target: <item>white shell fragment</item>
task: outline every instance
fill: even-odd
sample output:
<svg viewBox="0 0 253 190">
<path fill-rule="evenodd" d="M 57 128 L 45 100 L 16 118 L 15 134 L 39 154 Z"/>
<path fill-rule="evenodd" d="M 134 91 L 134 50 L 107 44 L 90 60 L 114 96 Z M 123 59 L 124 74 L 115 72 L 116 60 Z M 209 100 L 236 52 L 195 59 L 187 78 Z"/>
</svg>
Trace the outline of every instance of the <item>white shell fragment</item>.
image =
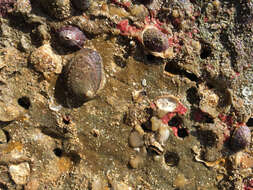
<svg viewBox="0 0 253 190">
<path fill-rule="evenodd" d="M 28 177 L 30 174 L 30 168 L 28 163 L 26 162 L 16 165 L 10 165 L 9 167 L 9 171 L 12 179 L 15 183 L 19 185 L 23 185 L 26 184 Z"/>
<path fill-rule="evenodd" d="M 161 117 L 162 117 L 169 112 L 174 112 L 177 107 L 179 103 L 179 100 L 175 97 L 171 95 L 164 95 L 166 96 L 161 96 L 156 99 L 154 103 L 155 103 L 158 109 L 158 116 Z"/>
</svg>

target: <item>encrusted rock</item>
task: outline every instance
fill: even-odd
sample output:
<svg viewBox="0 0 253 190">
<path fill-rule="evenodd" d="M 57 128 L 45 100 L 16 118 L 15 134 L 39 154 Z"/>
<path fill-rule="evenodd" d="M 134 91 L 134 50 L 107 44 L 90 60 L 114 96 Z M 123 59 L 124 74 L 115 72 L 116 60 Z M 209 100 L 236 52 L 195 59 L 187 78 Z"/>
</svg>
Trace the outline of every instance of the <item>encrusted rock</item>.
<svg viewBox="0 0 253 190">
<path fill-rule="evenodd" d="M 0 102 L 0 121 L 2 121 L 6 122 L 15 120 L 21 116 L 24 112 L 24 109 L 19 106 L 18 104 L 9 102 Z"/>
<path fill-rule="evenodd" d="M 48 79 L 50 79 L 53 74 L 57 74 L 61 73 L 62 69 L 62 57 L 54 53 L 50 44 L 45 44 L 41 46 L 34 51 L 32 53 L 30 56 L 30 61 L 32 65 L 35 69 L 37 71 L 43 73 L 44 77 Z"/>
<path fill-rule="evenodd" d="M 16 165 L 10 165 L 9 167 L 9 171 L 12 179 L 15 183 L 19 185 L 23 185 L 26 184 L 28 177 L 30 174 L 30 167 L 28 163 L 26 162 Z"/>
<path fill-rule="evenodd" d="M 61 20 L 70 17 L 73 11 L 70 0 L 42 0 L 41 3 L 41 4 L 46 12 L 47 12 L 52 16 L 56 18 Z"/>
<path fill-rule="evenodd" d="M 214 90 L 206 88 L 202 85 L 200 85 L 199 91 L 201 98 L 199 105 L 199 109 L 200 108 L 202 112 L 207 113 L 213 118 L 216 118 L 219 114 L 218 110 L 217 112 L 217 107 L 219 102 L 219 98 L 217 94 L 214 91 Z"/>
</svg>

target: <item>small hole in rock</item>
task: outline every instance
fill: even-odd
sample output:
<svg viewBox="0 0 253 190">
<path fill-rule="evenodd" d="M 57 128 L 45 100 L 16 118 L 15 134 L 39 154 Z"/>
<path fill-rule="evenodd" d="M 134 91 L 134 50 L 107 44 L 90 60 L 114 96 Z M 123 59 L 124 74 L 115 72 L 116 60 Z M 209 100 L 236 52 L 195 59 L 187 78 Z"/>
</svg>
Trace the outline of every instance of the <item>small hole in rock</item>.
<svg viewBox="0 0 253 190">
<path fill-rule="evenodd" d="M 169 62 L 167 62 L 165 66 L 164 71 L 170 73 L 174 75 L 177 75 L 185 77 L 192 81 L 199 82 L 200 80 L 195 74 L 188 72 L 182 68 L 179 67 L 175 62 L 171 61 Z"/>
<path fill-rule="evenodd" d="M 70 124 L 71 120 L 69 116 L 67 115 L 63 117 L 63 123 L 67 125 Z"/>
<path fill-rule="evenodd" d="M 115 55 L 114 57 L 113 57 L 115 62 L 118 66 L 122 68 L 126 67 L 127 63 L 124 59 L 125 58 L 123 58 L 120 56 Z"/>
<path fill-rule="evenodd" d="M 186 93 L 187 93 L 187 99 L 190 104 L 197 104 L 198 106 L 200 99 L 200 97 L 199 97 L 197 89 L 194 87 L 192 87 L 188 89 Z"/>
<path fill-rule="evenodd" d="M 62 155 L 62 150 L 59 148 L 55 148 L 53 151 L 57 157 L 61 157 Z"/>
<path fill-rule="evenodd" d="M 211 54 L 212 52 L 210 47 L 206 45 L 204 45 L 201 50 L 200 58 L 203 59 L 204 59 L 208 58 Z"/>
<path fill-rule="evenodd" d="M 9 132 L 5 130 L 3 130 L 4 133 L 6 137 L 6 141 L 9 142 L 11 138 Z"/>
<path fill-rule="evenodd" d="M 177 166 L 180 160 L 180 158 L 178 154 L 174 152 L 166 151 L 165 155 L 164 156 L 165 163 L 169 166 Z"/>
<path fill-rule="evenodd" d="M 153 60 L 154 62 L 156 57 L 150 54 L 149 53 L 146 57 L 148 61 L 152 62 Z"/>
<path fill-rule="evenodd" d="M 247 126 L 252 127 L 253 125 L 253 118 L 250 118 L 247 122 L 246 124 Z"/>
<path fill-rule="evenodd" d="M 178 117 L 173 117 L 169 122 L 168 124 L 169 126 L 178 127 L 182 122 L 180 118 Z"/>
<path fill-rule="evenodd" d="M 22 107 L 26 109 L 30 109 L 29 108 L 31 105 L 30 99 L 27 97 L 25 96 L 18 99 L 18 104 Z"/>
<path fill-rule="evenodd" d="M 178 137 L 183 138 L 187 137 L 188 135 L 189 137 L 189 134 L 187 130 L 187 128 L 179 128 L 178 131 Z"/>
</svg>

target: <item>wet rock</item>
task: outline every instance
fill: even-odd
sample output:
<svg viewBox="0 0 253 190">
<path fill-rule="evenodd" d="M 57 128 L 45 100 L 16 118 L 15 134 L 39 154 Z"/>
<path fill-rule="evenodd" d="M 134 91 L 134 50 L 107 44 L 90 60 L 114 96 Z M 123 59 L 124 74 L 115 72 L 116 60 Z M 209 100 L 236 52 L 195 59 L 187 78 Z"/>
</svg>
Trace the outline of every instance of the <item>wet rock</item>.
<svg viewBox="0 0 253 190">
<path fill-rule="evenodd" d="M 51 44 L 44 44 L 31 53 L 30 58 L 30 62 L 36 71 L 41 72 L 44 76 L 46 79 L 50 79 L 54 74 L 58 74 L 61 73 L 62 69 L 62 58 L 58 55 L 54 53 L 52 47 L 49 45 Z"/>
<path fill-rule="evenodd" d="M 222 157 L 221 153 L 218 149 L 214 148 L 208 148 L 204 154 L 204 160 L 209 162 L 213 162 L 221 158 Z"/>
<path fill-rule="evenodd" d="M 9 167 L 9 171 L 12 179 L 15 183 L 19 185 L 23 185 L 26 184 L 28 178 L 30 174 L 30 167 L 28 163 L 26 162 L 16 165 L 10 165 Z"/>
</svg>

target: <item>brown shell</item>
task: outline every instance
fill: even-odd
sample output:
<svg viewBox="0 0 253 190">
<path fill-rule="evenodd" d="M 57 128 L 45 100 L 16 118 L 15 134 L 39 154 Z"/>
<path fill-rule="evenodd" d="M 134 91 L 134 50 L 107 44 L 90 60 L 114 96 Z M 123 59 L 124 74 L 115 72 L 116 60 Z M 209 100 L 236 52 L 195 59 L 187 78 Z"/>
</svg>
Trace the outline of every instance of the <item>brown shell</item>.
<svg viewBox="0 0 253 190">
<path fill-rule="evenodd" d="M 91 49 L 85 48 L 77 52 L 76 54 L 71 60 L 67 66 L 65 74 L 68 92 L 74 97 L 80 98 L 80 99 L 84 100 L 88 99 L 93 98 L 104 85 L 105 81 L 102 59 L 100 55 L 97 51 Z"/>
</svg>

